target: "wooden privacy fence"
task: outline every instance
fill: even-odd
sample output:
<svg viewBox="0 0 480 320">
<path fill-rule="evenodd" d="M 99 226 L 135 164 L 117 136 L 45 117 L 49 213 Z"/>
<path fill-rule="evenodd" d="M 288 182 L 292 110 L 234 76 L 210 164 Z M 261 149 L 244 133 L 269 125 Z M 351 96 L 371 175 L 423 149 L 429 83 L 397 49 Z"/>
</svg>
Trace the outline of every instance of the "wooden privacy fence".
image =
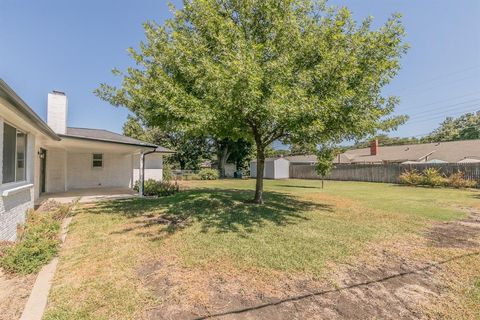
<svg viewBox="0 0 480 320">
<path fill-rule="evenodd" d="M 399 175 L 406 170 L 416 170 L 420 173 L 427 168 L 436 168 L 442 173 L 448 176 L 452 173 L 459 171 L 463 172 L 467 179 L 475 180 L 480 186 L 480 163 L 467 163 L 465 164 L 457 163 L 435 164 L 430 164 L 337 164 L 328 176 L 323 178 L 327 180 L 357 181 L 395 183 L 399 183 Z M 314 165 L 298 165 L 290 164 L 290 178 L 307 179 L 321 179 L 322 177 L 317 174 Z"/>
</svg>

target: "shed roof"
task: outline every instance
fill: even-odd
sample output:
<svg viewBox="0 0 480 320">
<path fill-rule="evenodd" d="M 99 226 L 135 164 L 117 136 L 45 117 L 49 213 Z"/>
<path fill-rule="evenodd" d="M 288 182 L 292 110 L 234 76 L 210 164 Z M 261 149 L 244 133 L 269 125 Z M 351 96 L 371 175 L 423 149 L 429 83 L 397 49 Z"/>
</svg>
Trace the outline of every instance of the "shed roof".
<svg viewBox="0 0 480 320">
<path fill-rule="evenodd" d="M 315 155 L 294 155 L 292 156 L 287 156 L 284 158 L 288 160 L 292 163 L 306 163 L 317 162 L 317 156 Z"/>
</svg>

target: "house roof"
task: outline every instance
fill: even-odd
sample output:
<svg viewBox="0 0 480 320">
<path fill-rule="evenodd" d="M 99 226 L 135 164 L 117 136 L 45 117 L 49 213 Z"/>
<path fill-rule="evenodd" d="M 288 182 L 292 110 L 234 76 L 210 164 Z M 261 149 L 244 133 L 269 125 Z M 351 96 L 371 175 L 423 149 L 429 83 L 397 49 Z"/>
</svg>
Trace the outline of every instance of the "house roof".
<svg viewBox="0 0 480 320">
<path fill-rule="evenodd" d="M 442 162 L 453 163 L 461 162 L 466 163 L 480 162 L 480 139 L 468 140 L 405 145 L 385 146 L 379 146 L 377 155 L 371 155 L 370 147 L 366 148 L 348 150 L 340 154 L 335 158 L 334 163 L 350 163 L 355 164 L 368 163 L 378 163 L 389 162 L 402 163 L 409 162 L 413 163 L 430 161 L 438 163 Z M 284 158 L 295 164 L 314 162 L 318 161 L 316 155 L 299 155 L 297 156 L 287 156 Z"/>
<path fill-rule="evenodd" d="M 19 112 L 29 120 L 35 127 L 48 136 L 53 139 L 59 141 L 60 137 L 34 112 L 14 91 L 14 90 L 7 85 L 1 78 L 0 81 L 0 96 L 6 100 Z"/>
<path fill-rule="evenodd" d="M 465 158 L 465 159 L 459 161 L 458 163 L 480 163 L 480 159 L 469 158 Z"/>
<path fill-rule="evenodd" d="M 380 146 L 377 155 L 371 155 L 370 148 L 364 148 L 360 149 L 348 150 L 335 159 L 335 163 L 364 163 L 389 162 L 424 161 L 435 159 L 445 161 L 451 163 L 455 163 L 467 158 L 475 158 L 480 157 L 480 139 L 468 140 L 419 144 L 388 146 Z"/>
<path fill-rule="evenodd" d="M 145 147 L 156 148 L 154 152 L 170 153 L 174 153 L 174 151 L 149 143 L 129 137 L 125 136 L 109 131 L 101 129 L 82 128 L 78 128 L 68 127 L 66 134 L 60 134 L 61 137 L 69 138 L 90 140 L 131 145 Z"/>
</svg>

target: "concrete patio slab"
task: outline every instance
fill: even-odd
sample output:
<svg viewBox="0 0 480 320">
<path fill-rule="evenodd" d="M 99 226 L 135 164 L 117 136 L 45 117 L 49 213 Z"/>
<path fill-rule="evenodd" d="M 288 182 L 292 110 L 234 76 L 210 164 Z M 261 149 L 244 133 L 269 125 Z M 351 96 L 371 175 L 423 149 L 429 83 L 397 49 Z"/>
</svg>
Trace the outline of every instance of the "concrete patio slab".
<svg viewBox="0 0 480 320">
<path fill-rule="evenodd" d="M 61 203 L 68 203 L 74 201 L 78 198 L 80 203 L 89 203 L 101 201 L 130 198 L 138 196 L 138 193 L 131 189 L 121 188 L 91 188 L 89 189 L 80 189 L 70 190 L 66 192 L 56 193 L 49 193 L 41 195 L 36 203 L 37 206 L 46 201 L 51 200 Z"/>
</svg>

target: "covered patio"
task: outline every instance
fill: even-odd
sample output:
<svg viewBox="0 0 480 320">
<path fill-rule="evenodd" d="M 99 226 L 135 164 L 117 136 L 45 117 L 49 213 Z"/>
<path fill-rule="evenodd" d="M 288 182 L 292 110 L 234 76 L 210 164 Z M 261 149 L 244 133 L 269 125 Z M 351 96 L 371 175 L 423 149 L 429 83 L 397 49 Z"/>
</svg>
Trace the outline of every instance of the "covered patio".
<svg viewBox="0 0 480 320">
<path fill-rule="evenodd" d="M 65 192 L 51 193 L 45 193 L 40 196 L 35 203 L 35 206 L 39 206 L 43 203 L 47 201 L 52 200 L 61 203 L 68 203 L 74 201 L 78 199 L 80 203 L 92 203 L 102 201 L 124 199 L 136 197 L 139 195 L 138 192 L 128 188 L 90 188 L 88 189 L 77 189 L 69 190 Z"/>
</svg>

